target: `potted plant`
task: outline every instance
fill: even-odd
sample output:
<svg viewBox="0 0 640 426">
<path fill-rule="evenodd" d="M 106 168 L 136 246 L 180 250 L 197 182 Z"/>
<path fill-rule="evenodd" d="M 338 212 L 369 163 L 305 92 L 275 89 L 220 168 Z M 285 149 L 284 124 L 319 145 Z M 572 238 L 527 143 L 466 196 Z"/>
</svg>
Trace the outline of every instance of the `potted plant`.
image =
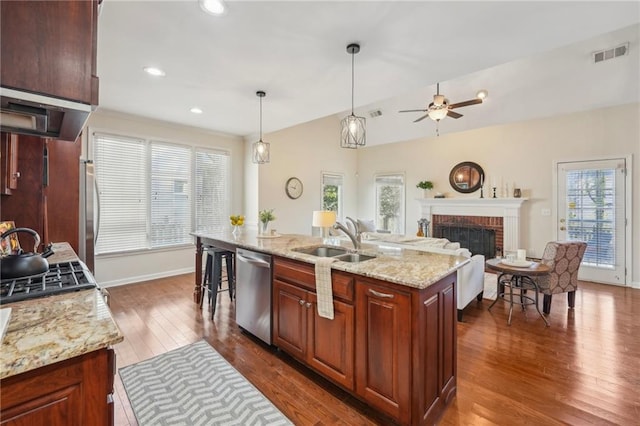
<svg viewBox="0 0 640 426">
<path fill-rule="evenodd" d="M 262 234 L 266 234 L 268 227 L 270 221 L 274 221 L 276 218 L 274 214 L 273 213 L 274 209 L 264 209 L 259 212 L 259 219 L 261 223 L 261 229 L 260 229 Z"/>
<path fill-rule="evenodd" d="M 432 182 L 430 181 L 420 181 L 415 187 L 423 189 L 423 192 L 425 199 L 429 193 L 433 188 L 434 186 Z"/>
</svg>

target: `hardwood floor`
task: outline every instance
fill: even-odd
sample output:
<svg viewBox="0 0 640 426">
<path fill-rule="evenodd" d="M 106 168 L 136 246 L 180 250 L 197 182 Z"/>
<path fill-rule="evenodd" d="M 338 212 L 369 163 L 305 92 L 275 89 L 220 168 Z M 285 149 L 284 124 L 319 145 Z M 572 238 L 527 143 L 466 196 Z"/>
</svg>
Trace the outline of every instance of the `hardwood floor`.
<svg viewBox="0 0 640 426">
<path fill-rule="evenodd" d="M 507 326 L 508 307 L 499 301 L 490 312 L 486 310 L 490 302 L 471 303 L 464 311 L 464 322 L 458 324 L 457 396 L 440 421 L 440 425 L 512 425 L 516 424 L 547 425 L 571 424 L 575 425 L 598 424 L 637 425 L 640 418 L 640 290 L 582 282 L 576 296 L 576 310 L 567 310 L 566 294 L 554 296 L 549 317 L 551 326 L 547 328 L 532 306 L 525 311 L 514 308 L 512 326 Z M 221 293 L 213 322 L 206 306 L 202 311 L 192 302 L 193 273 L 142 283 L 110 288 L 112 313 L 125 337 L 125 341 L 115 346 L 119 368 L 202 339 L 208 342 L 297 425 L 384 425 L 392 423 L 348 394 L 299 364 L 289 356 L 268 346 L 239 330 L 234 321 L 234 307 L 226 293 Z M 137 425 L 120 379 L 116 376 L 115 425 Z"/>
</svg>

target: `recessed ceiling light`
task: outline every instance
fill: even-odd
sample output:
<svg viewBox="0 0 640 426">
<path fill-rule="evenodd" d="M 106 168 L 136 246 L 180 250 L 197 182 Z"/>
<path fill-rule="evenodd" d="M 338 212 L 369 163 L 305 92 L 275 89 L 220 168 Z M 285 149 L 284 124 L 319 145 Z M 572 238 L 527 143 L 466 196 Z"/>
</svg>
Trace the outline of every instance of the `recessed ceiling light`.
<svg viewBox="0 0 640 426">
<path fill-rule="evenodd" d="M 154 67 L 143 67 L 144 71 L 151 75 L 156 76 L 160 76 L 162 77 L 166 75 L 166 73 L 162 70 L 158 68 Z"/>
<path fill-rule="evenodd" d="M 488 96 L 488 91 L 484 89 L 480 90 L 479 90 L 476 95 L 477 98 L 483 100 Z"/>
<path fill-rule="evenodd" d="M 195 114 L 201 114 L 203 113 L 202 109 L 201 109 L 197 107 L 193 107 L 190 109 L 190 113 L 191 112 Z"/>
<path fill-rule="evenodd" d="M 204 11 L 212 15 L 219 16 L 224 14 L 226 10 L 225 4 L 223 0 L 199 0 L 200 6 Z"/>
</svg>

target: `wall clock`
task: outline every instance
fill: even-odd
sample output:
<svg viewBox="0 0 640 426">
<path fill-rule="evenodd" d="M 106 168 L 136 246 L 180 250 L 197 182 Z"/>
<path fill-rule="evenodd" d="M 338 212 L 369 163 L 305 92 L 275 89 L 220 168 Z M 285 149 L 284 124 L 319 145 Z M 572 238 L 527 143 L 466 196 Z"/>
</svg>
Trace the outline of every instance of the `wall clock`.
<svg viewBox="0 0 640 426">
<path fill-rule="evenodd" d="M 285 190 L 288 197 L 292 199 L 297 199 L 302 195 L 303 191 L 303 185 L 300 179 L 296 177 L 292 177 L 287 180 L 285 187 Z"/>
</svg>

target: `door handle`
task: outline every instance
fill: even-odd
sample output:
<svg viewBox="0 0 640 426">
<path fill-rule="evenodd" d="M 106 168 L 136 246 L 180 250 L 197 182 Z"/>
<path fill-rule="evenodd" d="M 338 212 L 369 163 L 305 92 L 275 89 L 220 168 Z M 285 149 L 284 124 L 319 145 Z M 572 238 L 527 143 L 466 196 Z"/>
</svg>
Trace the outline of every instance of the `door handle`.
<svg viewBox="0 0 640 426">
<path fill-rule="evenodd" d="M 566 227 L 562 226 L 560 228 L 561 231 L 565 231 L 566 229 Z"/>
<path fill-rule="evenodd" d="M 560 223 L 565 223 L 565 219 L 563 217 L 561 220 L 560 218 Z"/>
<path fill-rule="evenodd" d="M 370 289 L 368 290 L 371 295 L 382 298 L 389 298 L 393 299 L 394 297 L 394 295 L 392 294 L 388 294 L 379 292 L 372 289 Z"/>
</svg>

